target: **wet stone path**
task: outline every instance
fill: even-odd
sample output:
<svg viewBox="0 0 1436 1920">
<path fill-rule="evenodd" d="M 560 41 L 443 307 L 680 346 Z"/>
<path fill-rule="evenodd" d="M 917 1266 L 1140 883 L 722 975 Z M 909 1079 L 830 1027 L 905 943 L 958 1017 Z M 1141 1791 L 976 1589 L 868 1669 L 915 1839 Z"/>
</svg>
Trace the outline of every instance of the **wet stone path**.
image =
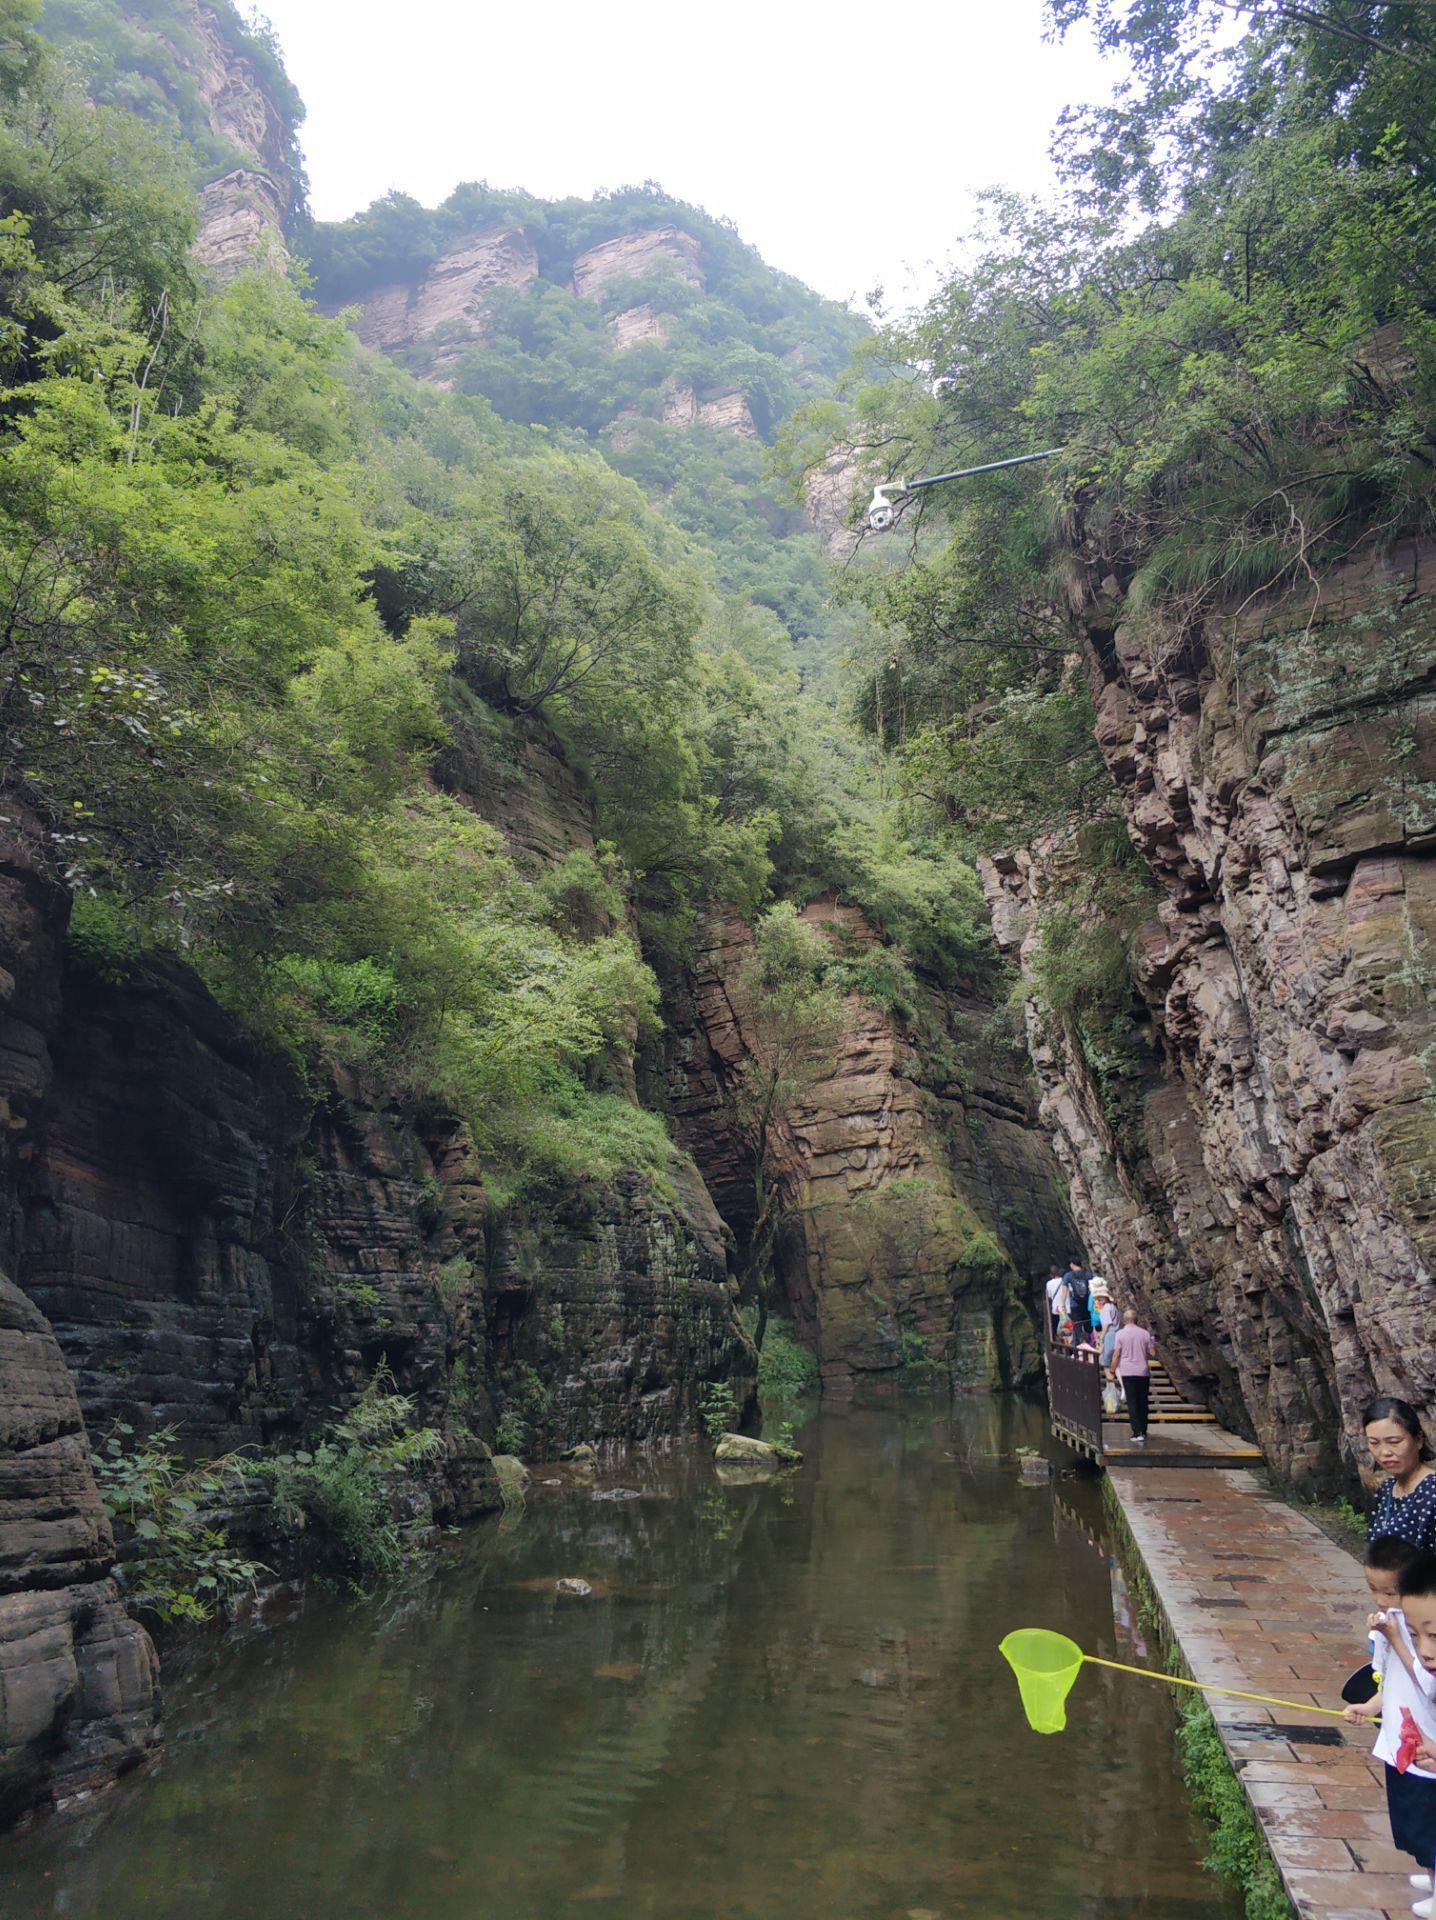
<svg viewBox="0 0 1436 1920">
<path fill-rule="evenodd" d="M 1154 1470 L 1111 1475 L 1111 1486 L 1193 1678 L 1325 1706 L 1339 1705 L 1340 1684 L 1364 1656 L 1367 1596 L 1360 1564 L 1245 1470 Z M 1412 1863 L 1390 1843 L 1381 1766 L 1369 1756 L 1373 1733 L 1324 1716 L 1303 1716 L 1211 1694 L 1208 1704 L 1302 1920 L 1408 1920 L 1415 1895 L 1406 1879 Z"/>
</svg>

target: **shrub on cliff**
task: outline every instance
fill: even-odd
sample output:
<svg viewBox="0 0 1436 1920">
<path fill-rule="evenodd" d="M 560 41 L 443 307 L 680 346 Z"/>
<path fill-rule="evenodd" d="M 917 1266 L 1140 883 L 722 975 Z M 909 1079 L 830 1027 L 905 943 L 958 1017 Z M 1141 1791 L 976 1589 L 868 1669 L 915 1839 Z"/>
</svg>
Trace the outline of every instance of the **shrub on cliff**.
<svg viewBox="0 0 1436 1920">
<path fill-rule="evenodd" d="M 119 1575 L 130 1610 L 150 1614 L 167 1626 L 200 1624 L 253 1593 L 265 1568 L 234 1549 L 214 1513 L 241 1486 L 246 1464 L 236 1456 L 187 1465 L 178 1450 L 175 1429 L 163 1428 L 136 1443 L 132 1425 L 119 1422 L 105 1435 L 89 1458 L 104 1509 L 115 1527 Z"/>
<path fill-rule="evenodd" d="M 743 1254 L 743 1283 L 757 1303 L 754 1341 L 761 1353 L 768 1320 L 772 1250 L 789 1197 L 782 1137 L 795 1108 L 813 1087 L 833 1073 L 844 1024 L 841 999 L 823 978 L 830 954 L 821 936 L 798 917 L 791 903 L 782 902 L 767 911 L 756 926 L 753 951 L 728 986 L 728 995 L 746 1046 L 734 1082 L 735 1105 L 748 1140 L 752 1171 L 752 1225 Z"/>
<path fill-rule="evenodd" d="M 248 1464 L 247 1470 L 271 1487 L 280 1523 L 293 1534 L 304 1534 L 321 1568 L 362 1589 L 392 1579 L 403 1569 L 405 1553 L 401 1524 L 404 1483 L 443 1450 L 442 1435 L 430 1428 L 415 1428 L 413 1400 L 394 1391 L 392 1375 L 382 1364 L 358 1401 L 343 1419 L 328 1424 L 312 1453 L 304 1450 Z"/>
</svg>

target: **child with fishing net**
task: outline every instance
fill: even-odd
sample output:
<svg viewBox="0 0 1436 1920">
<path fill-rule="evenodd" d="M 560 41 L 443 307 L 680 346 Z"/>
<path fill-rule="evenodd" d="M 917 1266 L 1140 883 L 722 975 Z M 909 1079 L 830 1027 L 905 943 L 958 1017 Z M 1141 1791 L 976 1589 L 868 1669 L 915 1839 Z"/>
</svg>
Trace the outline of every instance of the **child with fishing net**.
<svg viewBox="0 0 1436 1920">
<path fill-rule="evenodd" d="M 1394 1846 L 1414 1857 L 1419 1870 L 1409 1876 L 1411 1885 L 1422 1893 L 1411 1909 L 1419 1920 L 1429 1920 L 1433 1910 L 1433 1865 L 1436 1861 L 1436 1556 L 1422 1554 L 1398 1536 L 1384 1536 L 1369 1543 L 1363 1570 L 1376 1611 L 1369 1615 L 1375 1699 L 1346 1707 L 1345 1717 L 1355 1724 L 1380 1721 L 1373 1755 L 1384 1763 L 1388 1814 Z"/>
</svg>

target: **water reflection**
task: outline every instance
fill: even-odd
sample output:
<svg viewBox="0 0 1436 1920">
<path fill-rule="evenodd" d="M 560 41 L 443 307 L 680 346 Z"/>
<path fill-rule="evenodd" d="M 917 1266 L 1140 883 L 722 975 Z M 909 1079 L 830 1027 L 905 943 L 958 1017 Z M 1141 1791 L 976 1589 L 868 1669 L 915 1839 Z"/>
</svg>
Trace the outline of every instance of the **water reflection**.
<svg viewBox="0 0 1436 1920">
<path fill-rule="evenodd" d="M 172 1688 L 164 1768 L 110 1796 L 97 1812 L 9 1843 L 0 1858 L 6 1920 L 103 1915 L 112 1920 L 247 1920 L 265 1911 L 314 1920 L 874 1920 L 1160 1915 L 1210 1920 L 1236 1912 L 1198 1865 L 1202 1844 L 1175 1770 L 1170 1702 L 1138 1681 L 1086 1669 L 1058 1739 L 1031 1735 L 994 1648 L 1012 1624 L 1060 1626 L 1094 1652 L 1128 1658 L 1134 1621 L 1121 1634 L 1096 1483 L 1019 1484 L 1012 1453 L 1041 1439 L 1034 1411 L 997 1403 L 818 1415 L 798 1435 L 809 1464 L 779 1484 L 726 1486 L 696 1457 L 627 1465 L 599 1486 L 636 1488 L 641 1498 L 595 1500 L 587 1487 L 537 1495 L 520 1526 L 488 1529 L 449 1571 L 404 1597 L 358 1606 L 317 1600 L 300 1619 L 211 1655 Z M 558 1598 L 552 1583 L 567 1575 L 591 1584 L 588 1598 Z"/>
</svg>

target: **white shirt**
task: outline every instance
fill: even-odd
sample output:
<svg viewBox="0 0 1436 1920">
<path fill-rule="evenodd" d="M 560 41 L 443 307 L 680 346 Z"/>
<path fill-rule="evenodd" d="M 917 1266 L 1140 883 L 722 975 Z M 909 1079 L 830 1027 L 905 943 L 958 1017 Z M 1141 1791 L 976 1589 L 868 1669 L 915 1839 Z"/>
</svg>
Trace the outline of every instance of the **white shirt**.
<svg viewBox="0 0 1436 1920">
<path fill-rule="evenodd" d="M 1425 1739 L 1436 1742 L 1436 1678 L 1417 1662 L 1403 1612 L 1391 1608 L 1386 1618 L 1398 1628 L 1412 1657 L 1417 1678 L 1413 1679 L 1384 1635 L 1377 1634 L 1372 1666 L 1381 1677 L 1382 1720 L 1372 1756 L 1394 1768 L 1401 1741 L 1402 1707 L 1408 1709 Z M 1407 1773 L 1420 1778 L 1436 1779 L 1436 1773 L 1412 1764 Z"/>
<path fill-rule="evenodd" d="M 1046 1295 L 1050 1312 L 1059 1312 L 1059 1297 L 1065 1290 L 1065 1284 L 1061 1275 L 1053 1275 L 1046 1284 Z"/>
</svg>

